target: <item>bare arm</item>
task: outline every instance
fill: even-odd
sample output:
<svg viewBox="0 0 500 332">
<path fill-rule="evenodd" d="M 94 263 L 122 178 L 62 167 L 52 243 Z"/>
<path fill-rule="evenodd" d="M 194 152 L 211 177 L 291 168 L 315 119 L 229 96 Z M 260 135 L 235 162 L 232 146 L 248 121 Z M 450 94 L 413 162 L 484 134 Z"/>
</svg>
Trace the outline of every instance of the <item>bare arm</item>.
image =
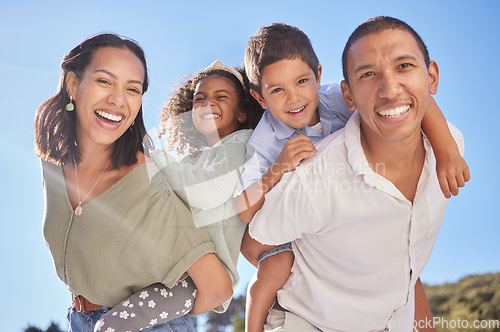
<svg viewBox="0 0 500 332">
<path fill-rule="evenodd" d="M 425 292 L 425 290 L 419 277 L 415 286 L 415 324 L 414 324 L 416 332 L 428 332 L 437 331 L 433 323 L 433 318 L 428 302 Z"/>
<path fill-rule="evenodd" d="M 298 135 L 288 140 L 277 159 L 262 177 L 262 178 L 254 183 L 245 190 L 239 196 L 235 197 L 235 205 L 237 209 L 239 217 L 245 222 L 250 223 L 257 211 L 259 211 L 264 203 L 265 198 L 265 194 L 269 192 L 281 179 L 286 172 L 293 171 L 303 159 L 307 158 L 315 154 L 316 150 L 309 137 L 302 135 Z"/>
<path fill-rule="evenodd" d="M 230 298 L 233 293 L 232 285 L 230 277 L 215 254 L 210 253 L 203 256 L 190 266 L 187 272 L 197 287 L 197 294 L 191 314 L 196 315 L 210 311 Z"/>
<path fill-rule="evenodd" d="M 450 198 L 452 194 L 457 195 L 459 191 L 459 187 L 463 187 L 470 178 L 470 173 L 467 164 L 460 154 L 458 147 L 450 132 L 446 119 L 433 98 L 431 97 L 427 111 L 422 122 L 422 128 L 432 144 L 437 163 L 437 174 L 441 189 L 446 198 Z"/>
</svg>

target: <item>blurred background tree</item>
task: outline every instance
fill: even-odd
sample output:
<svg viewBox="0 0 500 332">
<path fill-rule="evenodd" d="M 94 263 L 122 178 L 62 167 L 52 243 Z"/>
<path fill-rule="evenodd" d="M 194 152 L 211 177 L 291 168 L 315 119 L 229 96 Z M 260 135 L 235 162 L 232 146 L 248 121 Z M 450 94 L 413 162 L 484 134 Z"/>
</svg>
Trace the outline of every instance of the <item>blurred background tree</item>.
<svg viewBox="0 0 500 332">
<path fill-rule="evenodd" d="M 468 276 L 455 283 L 448 283 L 436 286 L 425 286 L 427 296 L 433 316 L 449 323 L 436 326 L 438 330 L 443 332 L 466 331 L 470 332 L 483 331 L 489 332 L 496 331 L 500 331 L 500 273 Z M 484 321 L 483 324 L 491 323 L 490 326 L 476 329 L 472 326 L 475 321 Z M 459 318 L 462 321 L 467 321 L 468 327 L 464 327 L 465 322 L 458 327 L 456 323 Z"/>
</svg>

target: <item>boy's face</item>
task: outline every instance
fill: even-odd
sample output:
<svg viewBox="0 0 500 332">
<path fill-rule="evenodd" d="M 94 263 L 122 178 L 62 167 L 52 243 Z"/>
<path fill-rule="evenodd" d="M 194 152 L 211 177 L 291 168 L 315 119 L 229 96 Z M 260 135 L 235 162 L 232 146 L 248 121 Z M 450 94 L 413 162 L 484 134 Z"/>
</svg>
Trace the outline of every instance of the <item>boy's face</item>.
<svg viewBox="0 0 500 332">
<path fill-rule="evenodd" d="M 438 69 L 435 62 L 431 62 L 427 69 L 424 58 L 414 38 L 409 32 L 395 29 L 388 29 L 377 33 L 373 33 L 361 38 L 353 44 L 348 52 L 347 67 L 347 72 L 349 76 L 349 86 L 342 81 L 342 88 L 346 104 L 353 110 L 357 108 L 361 117 L 363 131 L 365 135 L 391 142 L 401 142 L 411 137 L 420 135 L 421 122 L 429 103 L 429 93 L 436 94 L 438 83 Z"/>
<path fill-rule="evenodd" d="M 261 77 L 261 86 L 262 96 L 252 89 L 251 92 L 264 109 L 268 108 L 274 117 L 284 123 L 296 129 L 314 125 L 319 122 L 319 115 L 317 109 L 319 101 L 318 89 L 320 88 L 321 66 L 318 69 L 318 77 L 316 77 L 313 71 L 308 64 L 299 58 L 291 59 L 284 59 L 267 66 L 263 69 Z"/>
</svg>

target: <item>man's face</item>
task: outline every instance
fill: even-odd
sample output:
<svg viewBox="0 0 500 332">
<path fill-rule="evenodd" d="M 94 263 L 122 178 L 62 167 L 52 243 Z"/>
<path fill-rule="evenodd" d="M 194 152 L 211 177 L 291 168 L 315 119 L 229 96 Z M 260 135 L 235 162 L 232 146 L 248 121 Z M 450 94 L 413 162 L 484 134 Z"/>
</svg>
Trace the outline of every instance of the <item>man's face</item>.
<svg viewBox="0 0 500 332">
<path fill-rule="evenodd" d="M 299 58 L 293 59 L 283 59 L 265 67 L 262 72 L 261 86 L 262 96 L 252 90 L 251 92 L 264 109 L 268 108 L 273 116 L 277 119 L 291 127 L 298 129 L 308 126 L 312 126 L 319 122 L 319 117 L 317 109 L 319 101 L 318 89 L 320 88 L 321 66 L 318 69 L 318 77 L 316 77 L 313 71 L 308 64 Z"/>
<path fill-rule="evenodd" d="M 427 109 L 430 95 L 436 93 L 438 82 L 438 66 L 433 62 L 427 67 L 422 54 L 413 36 L 408 31 L 393 29 L 388 29 L 383 31 L 365 36 L 353 43 L 348 53 L 347 63 L 350 86 L 342 81 L 342 88 L 347 105 L 353 110 L 357 108 L 361 116 L 362 132 L 368 136 L 375 136 L 389 142 L 399 142 L 420 134 L 421 121 Z"/>
</svg>

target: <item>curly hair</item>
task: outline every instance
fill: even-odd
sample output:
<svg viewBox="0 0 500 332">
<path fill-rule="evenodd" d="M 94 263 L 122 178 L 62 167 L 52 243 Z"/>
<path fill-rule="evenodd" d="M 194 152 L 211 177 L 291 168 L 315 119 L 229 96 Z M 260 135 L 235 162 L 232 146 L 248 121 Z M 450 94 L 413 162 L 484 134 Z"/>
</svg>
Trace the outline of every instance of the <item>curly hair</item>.
<svg viewBox="0 0 500 332">
<path fill-rule="evenodd" d="M 229 79 L 236 90 L 238 94 L 241 109 L 247 110 L 247 118 L 245 122 L 240 124 L 238 129 L 254 129 L 259 121 L 263 113 L 263 109 L 254 98 L 250 95 L 248 85 L 249 84 L 243 68 L 235 68 L 243 77 L 245 85 L 244 87 L 234 75 L 229 72 L 221 70 L 202 71 L 197 73 L 194 77 L 189 78 L 186 82 L 182 83 L 181 87 L 173 94 L 167 100 L 160 116 L 160 137 L 168 132 L 166 144 L 166 149 L 170 151 L 176 149 L 178 157 L 186 153 L 186 148 L 189 155 L 197 154 L 207 143 L 206 138 L 195 128 L 192 118 L 191 112 L 193 108 L 193 102 L 194 92 L 199 83 L 205 78 L 210 76 L 215 75 Z"/>
</svg>

